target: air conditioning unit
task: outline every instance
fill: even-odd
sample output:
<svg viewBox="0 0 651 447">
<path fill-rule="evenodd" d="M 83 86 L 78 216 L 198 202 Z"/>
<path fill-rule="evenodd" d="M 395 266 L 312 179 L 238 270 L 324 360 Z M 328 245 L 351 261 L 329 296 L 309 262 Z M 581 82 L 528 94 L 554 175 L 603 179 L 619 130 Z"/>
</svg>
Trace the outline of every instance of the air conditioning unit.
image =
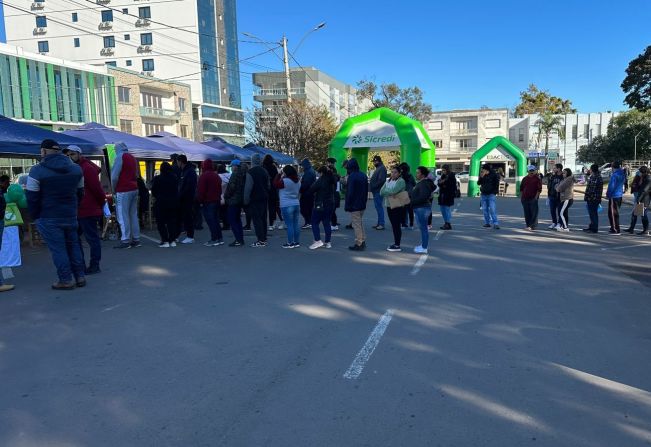
<svg viewBox="0 0 651 447">
<path fill-rule="evenodd" d="M 140 45 L 137 50 L 140 53 L 151 52 L 152 50 L 151 46 L 149 45 Z"/>
<path fill-rule="evenodd" d="M 39 10 L 44 9 L 44 2 L 35 2 L 31 4 L 31 9 L 34 10 Z"/>
<path fill-rule="evenodd" d="M 113 22 L 109 21 L 104 21 L 99 24 L 99 29 L 109 29 L 113 27 Z"/>
<path fill-rule="evenodd" d="M 151 22 L 150 21 L 149 19 L 143 18 L 139 18 L 136 22 L 135 26 L 140 27 L 149 26 Z"/>
<path fill-rule="evenodd" d="M 44 34 L 47 32 L 47 28 L 41 27 L 36 27 L 35 29 L 34 27 L 33 34 L 36 35 Z"/>
<path fill-rule="evenodd" d="M 109 56 L 114 54 L 114 49 L 112 48 L 102 48 L 100 54 L 104 56 Z"/>
<path fill-rule="evenodd" d="M 143 71 L 142 70 L 141 75 L 151 77 L 155 76 L 154 75 L 153 71 Z"/>
</svg>

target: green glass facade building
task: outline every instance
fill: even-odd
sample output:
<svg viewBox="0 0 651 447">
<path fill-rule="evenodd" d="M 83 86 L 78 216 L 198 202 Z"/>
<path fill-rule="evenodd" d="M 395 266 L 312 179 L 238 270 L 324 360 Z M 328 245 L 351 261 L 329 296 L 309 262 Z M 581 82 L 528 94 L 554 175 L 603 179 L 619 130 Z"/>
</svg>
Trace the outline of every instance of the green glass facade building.
<svg viewBox="0 0 651 447">
<path fill-rule="evenodd" d="M 10 118 L 24 121 L 54 130 L 69 129 L 91 121 L 111 126 L 117 126 L 117 112 L 114 81 L 113 77 L 108 75 L 104 67 L 85 66 L 41 55 L 24 52 L 21 48 L 0 44 L 0 114 Z"/>
</svg>

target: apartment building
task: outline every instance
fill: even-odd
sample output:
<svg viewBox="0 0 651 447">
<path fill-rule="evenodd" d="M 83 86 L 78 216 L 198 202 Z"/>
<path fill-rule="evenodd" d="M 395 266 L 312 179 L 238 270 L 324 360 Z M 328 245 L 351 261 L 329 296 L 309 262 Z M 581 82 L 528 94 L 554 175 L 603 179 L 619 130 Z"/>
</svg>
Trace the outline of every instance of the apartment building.
<svg viewBox="0 0 651 447">
<path fill-rule="evenodd" d="M 158 132 L 165 131 L 189 139 L 193 139 L 191 88 L 188 84 L 174 81 L 166 81 L 144 75 L 138 72 L 110 66 L 109 71 L 115 78 L 119 129 L 124 132 L 140 136 L 148 136 Z"/>
<path fill-rule="evenodd" d="M 34 52 L 91 65 L 119 67 L 138 72 L 145 76 L 178 81 L 190 85 L 193 102 L 190 107 L 197 124 L 197 139 L 219 136 L 237 143 L 244 140 L 244 116 L 241 101 L 236 13 L 236 0 L 180 0 L 172 1 L 94 0 L 35 0 L 31 2 L 20 0 L 5 0 L 4 7 L 7 42 Z"/>
<path fill-rule="evenodd" d="M 470 158 L 474 152 L 492 138 L 496 136 L 507 136 L 509 128 L 508 119 L 508 108 L 496 109 L 459 110 L 434 112 L 427 123 L 425 123 L 426 129 L 436 148 L 437 165 L 449 164 L 453 171 L 460 172 L 468 169 Z"/>
<path fill-rule="evenodd" d="M 356 96 L 357 90 L 353 87 L 340 81 L 313 67 L 303 69 L 297 68 L 290 69 L 290 83 L 291 87 L 290 94 L 293 100 L 306 101 L 311 104 L 326 107 L 337 123 L 341 123 L 350 116 L 355 116 L 367 111 L 372 107 L 369 100 L 358 101 Z M 263 112 L 287 102 L 287 89 L 285 72 L 264 72 L 253 74 L 254 94 L 254 100 L 258 102 Z"/>
</svg>

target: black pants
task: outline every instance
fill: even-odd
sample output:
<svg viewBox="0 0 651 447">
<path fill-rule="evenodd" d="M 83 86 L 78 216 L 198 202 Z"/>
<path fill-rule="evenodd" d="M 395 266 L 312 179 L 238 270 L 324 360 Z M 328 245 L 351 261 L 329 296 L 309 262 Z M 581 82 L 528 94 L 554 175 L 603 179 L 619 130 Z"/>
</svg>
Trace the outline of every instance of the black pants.
<svg viewBox="0 0 651 447">
<path fill-rule="evenodd" d="M 589 229 L 594 232 L 598 232 L 598 212 L 599 202 L 587 202 L 587 207 L 589 215 L 590 221 Z"/>
<path fill-rule="evenodd" d="M 162 242 L 172 243 L 178 236 L 179 232 L 177 223 L 178 221 L 178 211 L 176 207 L 164 207 L 159 205 L 155 205 L 154 210 L 158 231 Z"/>
<path fill-rule="evenodd" d="M 608 206 L 608 215 L 610 226 L 611 231 L 615 232 L 620 233 L 619 212 L 622 202 L 622 198 L 610 198 Z"/>
<path fill-rule="evenodd" d="M 221 223 L 222 227 L 223 231 L 230 230 L 230 224 L 228 218 L 228 205 L 224 204 L 220 205 L 220 210 L 219 214 Z"/>
<path fill-rule="evenodd" d="M 248 207 L 257 238 L 259 242 L 267 242 L 267 207 L 268 209 L 267 201 L 257 201 L 255 202 L 251 202 Z"/>
<path fill-rule="evenodd" d="M 414 226 L 414 213 L 412 205 L 408 205 L 402 208 L 404 208 L 402 223 L 403 226 L 407 226 L 412 227 Z M 406 224 L 409 222 L 409 225 Z"/>
<path fill-rule="evenodd" d="M 301 195 L 299 202 L 300 212 L 304 220 L 304 225 L 310 224 L 313 210 L 314 206 L 314 196 L 305 194 L 306 195 Z"/>
<path fill-rule="evenodd" d="M 561 208 L 559 212 L 559 217 L 560 223 L 563 228 L 568 228 L 569 226 L 569 209 L 573 204 L 573 199 L 569 199 L 561 202 Z"/>
<path fill-rule="evenodd" d="M 268 201 L 268 218 L 269 226 L 273 226 L 275 222 L 277 215 L 280 215 L 279 202 L 279 195 L 277 190 L 272 189 L 269 196 Z"/>
<path fill-rule="evenodd" d="M 181 201 L 179 209 L 180 224 L 177 232 L 185 231 L 188 238 L 194 238 L 194 222 L 193 203 L 189 201 Z"/>
<path fill-rule="evenodd" d="M 400 246 L 401 242 L 402 230 L 401 226 L 405 212 L 405 207 L 400 207 L 392 209 L 387 207 L 387 214 L 389 218 L 391 224 L 394 240 L 394 245 Z"/>
<path fill-rule="evenodd" d="M 538 213 L 539 209 L 538 204 L 538 199 L 532 199 L 522 200 L 522 204 L 524 212 L 526 226 L 531 228 L 535 228 L 538 223 Z"/>
</svg>

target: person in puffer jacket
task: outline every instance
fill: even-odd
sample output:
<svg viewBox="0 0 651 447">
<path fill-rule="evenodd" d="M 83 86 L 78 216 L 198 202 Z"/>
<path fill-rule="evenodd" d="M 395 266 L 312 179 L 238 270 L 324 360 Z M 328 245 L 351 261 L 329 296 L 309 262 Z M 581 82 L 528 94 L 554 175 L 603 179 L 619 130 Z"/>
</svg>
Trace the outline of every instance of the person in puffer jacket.
<svg viewBox="0 0 651 447">
<path fill-rule="evenodd" d="M 222 182 L 221 178 L 215 171 L 212 159 L 207 159 L 202 164 L 202 172 L 198 180 L 197 194 L 196 199 L 201 206 L 202 212 L 210 231 L 211 236 L 209 241 L 203 244 L 208 247 L 224 245 L 222 231 L 220 224 L 220 208 L 222 193 Z"/>
</svg>

